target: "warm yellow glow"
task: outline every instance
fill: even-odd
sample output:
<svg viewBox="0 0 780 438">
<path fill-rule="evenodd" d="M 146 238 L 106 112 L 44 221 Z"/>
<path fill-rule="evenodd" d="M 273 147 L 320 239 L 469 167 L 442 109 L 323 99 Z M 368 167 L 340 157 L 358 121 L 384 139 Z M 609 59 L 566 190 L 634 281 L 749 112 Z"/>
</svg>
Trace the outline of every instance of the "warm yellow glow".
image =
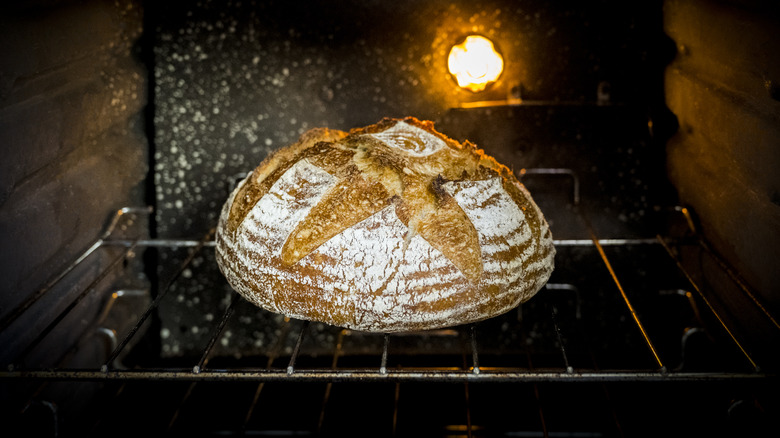
<svg viewBox="0 0 780 438">
<path fill-rule="evenodd" d="M 451 49 L 448 60 L 448 67 L 450 72 L 456 79 L 460 87 L 476 92 L 484 90 L 488 84 L 497 80 L 503 69 L 503 58 L 495 49 L 493 43 L 488 39 L 481 36 L 471 35 L 463 43 L 455 46 Z"/>
</svg>

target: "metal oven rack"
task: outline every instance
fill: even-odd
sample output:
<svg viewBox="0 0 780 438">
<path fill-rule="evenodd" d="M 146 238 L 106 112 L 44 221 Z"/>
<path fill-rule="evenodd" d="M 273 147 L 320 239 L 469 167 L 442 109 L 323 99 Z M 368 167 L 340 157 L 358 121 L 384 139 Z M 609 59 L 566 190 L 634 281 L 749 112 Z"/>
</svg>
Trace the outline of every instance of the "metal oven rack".
<svg viewBox="0 0 780 438">
<path fill-rule="evenodd" d="M 7 328 L 87 259 L 108 248 L 123 249 L 90 284 L 37 334 L 15 359 L 0 371 L 0 381 L 85 382 L 190 382 L 185 400 L 198 382 L 259 382 L 250 410 L 250 416 L 265 382 L 310 382 L 327 384 L 326 399 L 333 383 L 430 382 L 466 383 L 489 382 L 538 384 L 575 382 L 602 384 L 614 383 L 721 382 L 740 385 L 776 381 L 776 374 L 761 367 L 718 309 L 682 264 L 675 249 L 676 241 L 667 237 L 620 239 L 599 239 L 582 212 L 576 208 L 592 237 L 584 240 L 555 240 L 557 249 L 591 248 L 596 251 L 613 284 L 614 297 L 627 313 L 630 325 L 642 341 L 634 347 L 650 360 L 647 366 L 636 368 L 602 368 L 596 365 L 582 367 L 571 360 L 577 349 L 569 339 L 574 337 L 561 322 L 555 306 L 547 307 L 547 322 L 554 332 L 552 349 L 559 356 L 541 368 L 527 363 L 493 363 L 494 354 L 490 353 L 486 362 L 481 339 L 490 335 L 481 323 L 441 331 L 438 335 L 458 338 L 463 358 L 461 365 L 394 366 L 391 362 L 396 344 L 403 343 L 403 334 L 376 334 L 378 347 L 365 365 L 347 367 L 340 364 L 345 339 L 356 336 L 350 330 L 340 330 L 328 365 L 299 365 L 303 345 L 311 326 L 308 322 L 284 321 L 281 331 L 293 333 L 294 343 L 286 353 L 278 346 L 269 349 L 265 366 L 211 366 L 214 350 L 242 299 L 234 292 L 222 315 L 218 317 L 198 359 L 188 364 L 157 368 L 123 368 L 117 361 L 155 312 L 179 276 L 190 268 L 195 256 L 213 246 L 213 229 L 201 239 L 177 239 L 115 238 L 115 231 L 128 216 L 152 214 L 150 208 L 125 208 L 116 213 L 103 235 L 64 271 L 0 322 L 0 331 Z M 100 365 L 92 368 L 28 368 L 23 361 L 45 338 L 58 330 L 58 324 L 92 292 L 93 287 L 141 248 L 176 248 L 188 251 L 188 255 L 131 327 L 121 338 L 113 340 L 111 351 Z M 701 370 L 687 370 L 674 364 L 670 366 L 644 322 L 645 313 L 640 312 L 608 253 L 610 248 L 649 247 L 663 250 L 690 288 L 666 291 L 684 297 L 697 312 L 706 313 L 709 320 L 715 321 L 729 349 L 737 352 L 736 367 L 727 368 L 711 367 Z M 702 248 L 719 263 L 725 272 L 776 329 L 780 330 L 777 321 L 729 268 L 703 243 Z M 579 203 L 579 184 L 575 174 L 565 169 L 528 169 L 525 173 L 561 175 L 572 180 L 572 201 L 575 206 Z M 565 291 L 579 293 L 575 285 L 551 282 L 546 287 L 548 292 Z M 677 213 L 692 226 L 689 210 L 677 207 Z"/>
</svg>

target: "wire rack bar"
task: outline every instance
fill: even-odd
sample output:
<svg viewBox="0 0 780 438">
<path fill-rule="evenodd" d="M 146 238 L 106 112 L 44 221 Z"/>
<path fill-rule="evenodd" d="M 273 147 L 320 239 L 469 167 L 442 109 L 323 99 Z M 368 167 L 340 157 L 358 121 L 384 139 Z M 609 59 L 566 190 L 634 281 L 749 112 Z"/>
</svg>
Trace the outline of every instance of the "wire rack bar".
<svg viewBox="0 0 780 438">
<path fill-rule="evenodd" d="M 321 405 L 320 414 L 318 419 L 317 432 L 318 436 L 322 434 L 326 409 L 331 395 L 333 382 L 329 381 L 326 385 Z M 331 369 L 335 370 L 337 367 L 339 358 L 342 352 L 344 339 L 349 332 L 347 329 L 341 329 L 337 339 L 337 344 L 334 352 L 331 365 Z"/>
<path fill-rule="evenodd" d="M 286 371 L 287 375 L 292 375 L 295 371 L 295 363 L 300 352 L 301 346 L 310 322 L 306 320 L 304 321 L 298 336 L 289 361 Z"/>
<path fill-rule="evenodd" d="M 236 303 L 240 301 L 240 297 L 237 293 L 233 292 L 229 306 L 226 309 L 218 325 L 213 332 L 205 349 L 197 365 L 193 366 L 193 372 L 197 373 L 201 371 L 207 362 L 210 353 L 214 345 L 221 335 L 223 330 L 233 313 Z"/>
<path fill-rule="evenodd" d="M 13 363 L 20 364 L 28 354 L 34 350 L 39 344 L 66 316 L 105 278 L 133 251 L 134 246 L 130 246 L 122 254 L 118 256 L 85 288 L 78 294 L 72 302 L 55 317 L 21 353 Z"/>
<path fill-rule="evenodd" d="M 387 362 L 388 358 L 389 340 L 390 338 L 389 334 L 384 334 L 383 345 L 380 366 L 379 371 L 382 375 L 387 373 Z"/>
<path fill-rule="evenodd" d="M 661 370 L 665 373 L 666 369 L 655 347 L 623 287 L 606 254 L 603 247 L 599 241 L 592 225 L 588 218 L 582 210 L 578 208 L 578 214 L 583 223 L 590 234 L 593 244 L 601 258 L 610 275 L 625 303 L 637 327 L 641 333 L 653 357 Z"/>
<path fill-rule="evenodd" d="M 762 311 L 769 321 L 774 325 L 776 329 L 780 330 L 780 322 L 766 306 L 756 295 L 737 272 L 715 251 L 699 231 L 695 224 L 691 210 L 685 207 L 679 206 L 675 209 L 684 217 L 689 228 L 697 238 L 699 244 L 719 266 L 721 270 L 725 272 L 739 288 L 753 303 L 758 309 Z M 665 242 L 660 242 L 665 245 Z"/>
<path fill-rule="evenodd" d="M 290 323 L 285 323 L 282 327 L 282 332 L 269 353 L 266 365 L 266 370 L 270 370 L 274 362 L 279 355 L 283 347 L 286 337 L 290 330 Z M 243 420 L 241 427 L 241 432 L 242 436 L 245 435 L 246 428 L 249 422 L 252 417 L 260 396 L 265 386 L 266 381 L 260 381 L 254 393 L 252 401 L 245 414 Z"/>
<path fill-rule="evenodd" d="M 187 402 L 190 398 L 198 382 L 196 381 L 191 382 L 173 414 L 167 425 L 167 431 L 170 432 L 178 420 L 180 416 L 180 414 Z"/>
<path fill-rule="evenodd" d="M 661 369 L 666 370 L 654 345 L 629 299 L 601 245 L 594 241 L 596 248 L 610 274 L 624 301 L 634 321 L 641 333 L 655 360 Z"/>
<path fill-rule="evenodd" d="M 218 325 L 213 332 L 206 347 L 203 352 L 199 361 L 193 368 L 193 373 L 199 373 L 203 368 L 207 362 L 210 353 L 217 340 L 220 336 L 226 324 L 233 313 L 235 304 L 238 302 L 237 295 L 239 294 L 233 293 L 230 304 L 227 307 Z M 192 381 L 168 423 L 167 428 L 168 431 L 172 430 L 178 420 L 182 410 L 189 400 L 195 388 L 199 381 Z"/>
<path fill-rule="evenodd" d="M 470 339 L 472 355 L 472 372 L 475 374 L 479 374 L 480 372 L 479 360 L 477 343 L 476 330 L 476 324 L 472 324 L 469 329 L 470 335 Z"/>
<path fill-rule="evenodd" d="M 193 249 L 185 260 L 180 266 L 158 295 L 148 307 L 134 326 L 101 367 L 101 371 L 106 372 L 110 369 L 111 365 L 149 317 L 169 291 L 174 282 L 192 261 L 200 250 L 204 247 L 202 244 Z M 208 240 L 215 231 L 213 228 L 204 237 L 201 242 Z"/>
<path fill-rule="evenodd" d="M 566 176 L 572 178 L 572 202 L 575 206 L 579 204 L 580 200 L 580 184 L 578 176 L 573 170 L 566 168 L 531 168 L 525 169 L 525 168 L 520 171 L 520 178 L 521 178 L 527 175 L 547 175 Z"/>
<path fill-rule="evenodd" d="M 526 369 L 482 367 L 479 374 L 457 368 L 427 369 L 390 369 L 385 373 L 364 369 L 346 369 L 330 370 L 326 369 L 304 370 L 298 369 L 291 374 L 284 370 L 249 369 L 245 370 L 204 370 L 194 374 L 191 369 L 162 369 L 158 370 L 144 369 L 100 371 L 96 370 L 46 370 L 24 371 L 0 371 L 0 378 L 23 378 L 39 380 L 100 381 L 207 381 L 218 382 L 241 381 L 274 382 L 411 382 L 419 381 L 438 382 L 520 382 L 533 383 L 554 382 L 558 383 L 617 382 L 659 383 L 664 382 L 733 382 L 765 384 L 777 383 L 778 376 L 762 373 L 696 372 L 620 371 L 568 372 L 562 369 L 554 371 L 531 371 Z"/>
<path fill-rule="evenodd" d="M 4 330 L 33 305 L 58 283 L 77 267 L 98 249 L 102 246 L 106 244 L 106 240 L 112 234 L 120 220 L 125 214 L 151 213 L 151 207 L 126 207 L 116 211 L 108 226 L 101 236 L 75 260 L 62 271 L 46 283 L 42 288 L 37 291 L 8 314 L 0 320 L 0 331 Z M 133 240 L 124 240 L 123 246 L 132 246 L 137 245 L 137 241 Z"/>
<path fill-rule="evenodd" d="M 706 242 L 700 240 L 700 244 L 715 261 L 723 271 L 727 273 L 732 280 L 739 288 L 753 303 L 756 307 L 762 311 L 769 321 L 773 324 L 776 329 L 780 330 L 780 323 L 764 304 L 746 284 L 738 274 L 716 253 L 710 247 Z"/>
<path fill-rule="evenodd" d="M 140 247 L 163 248 L 168 248 L 172 249 L 197 247 L 201 246 L 208 247 L 215 247 L 216 243 L 215 240 L 209 240 L 202 242 L 198 240 L 188 239 L 142 239 L 135 241 L 131 241 L 127 239 L 113 239 L 103 242 L 102 246 L 127 246 L 134 242 Z"/>
<path fill-rule="evenodd" d="M 750 363 L 754 370 L 759 371 L 759 367 L 758 365 L 744 347 L 725 322 L 719 313 L 711 304 L 694 280 L 674 254 L 671 249 L 666 243 L 660 235 L 658 239 L 668 254 L 677 265 L 678 269 L 680 270 L 711 312 L 716 318 L 720 324 L 725 330 L 731 339 Z"/>
<path fill-rule="evenodd" d="M 574 373 L 574 368 L 570 365 L 566 351 L 563 339 L 562 331 L 558 323 L 557 316 L 557 310 L 555 306 L 552 306 L 551 313 L 551 319 L 553 323 L 556 333 L 557 338 L 560 346 L 560 349 L 565 367 L 567 373 Z"/>
</svg>

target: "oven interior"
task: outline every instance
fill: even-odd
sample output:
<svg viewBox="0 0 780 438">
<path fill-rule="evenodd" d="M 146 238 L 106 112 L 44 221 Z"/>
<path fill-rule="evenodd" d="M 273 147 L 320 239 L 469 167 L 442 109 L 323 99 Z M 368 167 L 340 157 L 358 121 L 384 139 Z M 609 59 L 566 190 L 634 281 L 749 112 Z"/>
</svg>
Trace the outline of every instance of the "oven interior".
<svg viewBox="0 0 780 438">
<path fill-rule="evenodd" d="M 249 435 L 472 436 L 767 436 L 777 429 L 778 295 L 762 272 L 774 249 L 753 245 L 755 262 L 743 259 L 741 245 L 725 246 L 719 218 L 698 215 L 700 200 L 715 197 L 707 179 L 691 183 L 681 147 L 698 133 L 674 89 L 682 82 L 669 73 L 691 69 L 685 57 L 706 49 L 678 42 L 703 23 L 756 22 L 761 55 L 774 48 L 763 39 L 778 21 L 752 3 L 736 6 L 698 0 L 695 7 L 670 1 L 631 6 L 609 0 L 581 6 L 580 2 L 362 2 L 294 4 L 283 2 L 42 2 L 8 8 L 3 58 L 2 121 L 6 160 L 2 204 L 4 291 L 0 318 L 2 415 L 8 430 L 25 436 Z M 555 270 L 548 284 L 531 300 L 505 315 L 474 324 L 426 332 L 385 335 L 359 332 L 286 318 L 254 307 L 230 289 L 215 263 L 213 234 L 218 211 L 237 181 L 273 150 L 294 141 L 304 130 L 321 125 L 344 130 L 407 114 L 430 120 L 449 137 L 472 141 L 512 169 L 530 191 L 551 225 L 557 251 Z M 493 38 L 508 63 L 502 76 L 481 94 L 459 89 L 446 70 L 446 50 L 470 32 Z M 771 121 L 779 117 L 773 60 L 754 60 L 768 72 L 761 103 L 749 107 Z M 770 230 L 778 219 L 777 202 L 770 194 L 759 226 Z M 778 146 L 777 128 L 767 128 L 760 141 Z"/>
</svg>

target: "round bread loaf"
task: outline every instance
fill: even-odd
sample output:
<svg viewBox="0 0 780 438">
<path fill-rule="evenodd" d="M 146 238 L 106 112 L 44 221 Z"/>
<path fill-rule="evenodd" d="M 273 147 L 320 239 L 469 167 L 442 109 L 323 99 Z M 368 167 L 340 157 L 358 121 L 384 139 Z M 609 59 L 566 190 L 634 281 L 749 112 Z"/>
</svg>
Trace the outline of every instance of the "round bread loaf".
<svg viewBox="0 0 780 438">
<path fill-rule="evenodd" d="M 522 184 L 507 169 L 466 141 L 463 145 L 435 131 L 431 122 L 410 119 L 389 119 L 348 133 L 318 128 L 303 134 L 299 141 L 269 156 L 237 186 L 222 209 L 216 236 L 216 254 L 220 269 L 234 289 L 259 307 L 295 318 L 313 320 L 362 331 L 393 332 L 433 329 L 478 321 L 504 313 L 530 298 L 546 283 L 552 271 L 555 251 L 548 224 Z"/>
</svg>

